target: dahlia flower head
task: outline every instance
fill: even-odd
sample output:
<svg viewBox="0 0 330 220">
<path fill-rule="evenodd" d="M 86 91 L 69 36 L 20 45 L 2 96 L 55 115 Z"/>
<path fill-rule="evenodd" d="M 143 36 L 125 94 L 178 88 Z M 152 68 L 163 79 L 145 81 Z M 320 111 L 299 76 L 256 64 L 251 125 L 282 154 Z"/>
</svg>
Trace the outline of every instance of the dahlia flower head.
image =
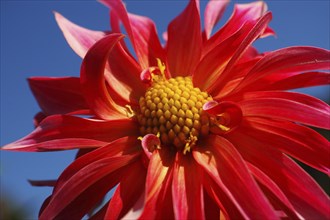
<svg viewBox="0 0 330 220">
<path fill-rule="evenodd" d="M 299 161 L 329 176 L 329 142 L 311 127 L 330 129 L 330 106 L 317 98 L 288 90 L 329 84 L 330 54 L 328 50 L 306 46 L 290 47 L 260 54 L 252 45 L 257 39 L 276 34 L 269 26 L 272 16 L 265 3 L 261 1 L 244 4 L 236 4 L 230 19 L 218 30 L 213 30 L 224 12 L 229 1 L 208 1 L 202 19 L 198 0 L 189 1 L 185 9 L 171 21 L 161 43 L 154 22 L 146 17 L 129 13 L 121 0 L 100 0 L 110 11 L 111 30 L 105 32 L 86 29 L 71 22 L 58 13 L 54 13 L 56 20 L 70 46 L 82 59 L 80 77 L 65 77 L 57 78 L 35 77 L 29 79 L 29 84 L 42 111 L 35 116 L 35 130 L 26 137 L 4 146 L 2 150 L 21 151 L 54 151 L 78 149 L 77 157 L 56 180 L 31 181 L 32 185 L 53 187 L 52 193 L 42 205 L 39 216 L 40 220 L 53 219 L 81 219 L 87 215 L 90 219 L 279 219 L 330 219 L 330 199 L 321 188 L 296 162 Z M 104 197 L 110 190 L 114 190 L 111 199 Z M 129 50 L 128 39 L 133 49 Z"/>
</svg>

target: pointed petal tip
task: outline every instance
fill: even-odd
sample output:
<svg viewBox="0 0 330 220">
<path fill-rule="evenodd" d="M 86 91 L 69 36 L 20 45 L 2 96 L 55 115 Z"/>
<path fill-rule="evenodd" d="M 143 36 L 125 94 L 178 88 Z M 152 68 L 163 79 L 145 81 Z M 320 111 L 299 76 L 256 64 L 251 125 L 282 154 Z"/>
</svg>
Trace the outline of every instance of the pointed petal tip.
<svg viewBox="0 0 330 220">
<path fill-rule="evenodd" d="M 53 15 L 54 13 L 55 19 L 57 19 L 61 17 L 63 17 L 60 13 L 54 10 L 52 10 Z"/>
<path fill-rule="evenodd" d="M 0 146 L 0 151 L 8 151 L 25 152 L 38 152 L 37 148 L 33 147 L 21 147 L 21 146 L 19 143 L 17 146 L 16 142 L 12 142 L 14 143 L 10 143 L 1 147 Z"/>
<path fill-rule="evenodd" d="M 68 22 L 68 18 L 67 20 L 63 15 L 58 12 L 54 10 L 51 12 L 54 14 L 55 20 L 58 26 L 62 29 L 63 25 L 62 23 L 64 22 Z"/>
<path fill-rule="evenodd" d="M 77 54 L 79 56 L 82 58 L 84 57 L 90 47 L 96 42 L 102 38 L 106 35 L 106 32 L 100 31 L 91 30 L 78 25 L 72 22 L 59 13 L 55 11 L 53 11 L 57 24 L 63 33 L 64 36 L 66 40 L 70 46 Z"/>
<path fill-rule="evenodd" d="M 128 114 L 127 108 L 116 102 L 110 94 L 106 84 L 106 80 L 104 72 L 107 62 L 107 60 L 111 52 L 119 41 L 124 38 L 124 35 L 120 33 L 113 33 L 106 36 L 100 40 L 95 43 L 88 51 L 82 63 L 80 76 L 83 94 L 85 95 L 86 101 L 97 116 L 103 119 L 120 119 L 127 118 Z"/>
</svg>

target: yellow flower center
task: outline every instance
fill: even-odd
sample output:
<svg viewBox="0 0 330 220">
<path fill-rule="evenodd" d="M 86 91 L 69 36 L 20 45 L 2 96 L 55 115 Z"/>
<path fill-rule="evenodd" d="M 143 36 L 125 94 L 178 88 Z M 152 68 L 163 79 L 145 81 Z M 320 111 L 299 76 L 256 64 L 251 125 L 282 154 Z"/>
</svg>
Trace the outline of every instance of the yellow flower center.
<svg viewBox="0 0 330 220">
<path fill-rule="evenodd" d="M 209 117 L 202 107 L 208 101 L 213 100 L 206 92 L 202 92 L 199 88 L 194 87 L 192 81 L 191 77 L 178 77 L 167 80 L 163 76 L 157 75 L 153 77 L 151 85 L 147 90 L 144 97 L 140 97 L 139 102 L 140 108 L 137 116 L 140 126 L 140 131 L 141 135 L 154 134 L 159 136 L 162 145 L 173 145 L 185 153 L 190 151 L 191 148 L 201 136 L 206 136 L 209 132 Z"/>
</svg>

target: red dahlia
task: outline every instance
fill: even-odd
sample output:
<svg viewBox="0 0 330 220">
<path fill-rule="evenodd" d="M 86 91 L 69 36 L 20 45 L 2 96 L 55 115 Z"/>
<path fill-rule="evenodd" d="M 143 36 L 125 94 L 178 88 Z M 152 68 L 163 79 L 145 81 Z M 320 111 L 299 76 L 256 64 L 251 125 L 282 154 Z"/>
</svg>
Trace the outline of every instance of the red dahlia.
<svg viewBox="0 0 330 220">
<path fill-rule="evenodd" d="M 201 25 L 199 1 L 195 0 L 190 1 L 184 11 L 171 22 L 165 35 L 166 43 L 161 45 L 154 23 L 149 18 L 129 13 L 121 1 L 102 0 L 102 3 L 110 8 L 111 32 L 92 31 L 72 23 L 56 12 L 56 20 L 73 50 L 83 58 L 80 78 L 29 78 L 29 84 L 43 112 L 36 117 L 36 129 L 29 135 L 13 143 L 7 145 L 2 149 L 17 151 L 46 151 L 80 149 L 77 158 L 63 172 L 56 181 L 35 181 L 34 185 L 53 185 L 53 194 L 44 203 L 40 212 L 40 219 L 79 219 L 91 211 L 111 189 L 115 189 L 112 198 L 91 215 L 91 219 L 109 219 L 128 218 L 151 219 L 255 219 L 303 218 L 324 219 L 330 218 L 330 203 L 328 197 L 317 184 L 293 159 L 300 161 L 324 173 L 329 175 L 329 142 L 308 126 L 326 129 L 330 128 L 329 106 L 315 97 L 285 90 L 329 84 L 329 73 L 321 70 L 329 70 L 330 54 L 328 50 L 312 47 L 291 47 L 260 54 L 250 45 L 259 38 L 274 34 L 268 25 L 272 17 L 263 1 L 235 5 L 233 14 L 221 29 L 211 34 L 227 5 L 228 1 L 211 1 L 206 5 L 203 31 Z M 136 55 L 132 55 L 123 39 L 119 24 L 124 27 Z"/>
</svg>

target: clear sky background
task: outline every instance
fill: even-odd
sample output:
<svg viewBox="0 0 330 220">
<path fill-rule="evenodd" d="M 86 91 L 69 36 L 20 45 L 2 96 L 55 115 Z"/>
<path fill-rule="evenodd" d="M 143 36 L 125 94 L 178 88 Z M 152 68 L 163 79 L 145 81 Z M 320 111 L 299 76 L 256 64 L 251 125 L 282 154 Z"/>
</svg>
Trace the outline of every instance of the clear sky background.
<svg viewBox="0 0 330 220">
<path fill-rule="evenodd" d="M 109 30 L 109 24 L 108 9 L 99 3 L 92 1 L 12 1 L 0 0 L 1 4 L 1 116 L 1 141 L 0 146 L 7 144 L 24 136 L 33 130 L 32 119 L 39 108 L 27 84 L 26 78 L 33 76 L 79 76 L 81 60 L 71 49 L 66 42 L 55 21 L 52 11 L 57 11 L 75 23 L 88 28 L 98 30 Z M 26 219 L 36 219 L 39 208 L 44 200 L 50 193 L 52 189 L 45 187 L 41 188 L 33 187 L 28 184 L 27 179 L 55 179 L 61 172 L 73 159 L 75 151 L 44 153 L 29 153 L 7 152 L 1 151 L 0 177 L 1 181 L 1 197 L 10 197 L 18 208 L 26 208 L 29 212 Z M 267 51 L 295 45 L 306 45 L 320 47 L 329 49 L 330 29 L 329 0 L 313 1 L 277 1 L 266 1 L 273 14 L 273 20 L 270 25 L 276 32 L 278 36 L 260 40 L 254 45 L 261 51 Z M 126 1 L 128 10 L 134 13 L 149 16 L 155 21 L 160 34 L 166 30 L 168 24 L 186 5 L 187 1 L 144 1 L 138 2 L 132 0 Z M 325 100 L 329 100 L 329 86 L 320 88 L 303 91 Z M 233 2 L 227 10 L 221 24 L 230 16 L 233 8 Z M 206 2 L 202 1 L 202 11 Z"/>
</svg>

